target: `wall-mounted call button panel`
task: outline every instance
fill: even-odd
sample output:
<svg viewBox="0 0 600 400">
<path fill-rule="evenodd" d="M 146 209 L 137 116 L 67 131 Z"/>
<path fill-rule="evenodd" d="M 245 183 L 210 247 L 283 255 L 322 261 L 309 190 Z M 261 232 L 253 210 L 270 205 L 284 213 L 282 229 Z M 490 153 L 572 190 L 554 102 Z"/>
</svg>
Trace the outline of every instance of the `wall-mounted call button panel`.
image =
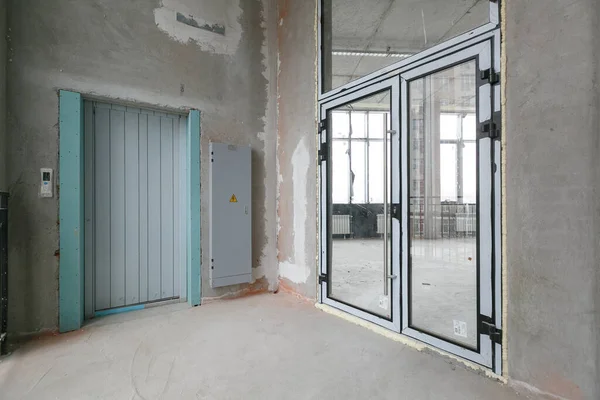
<svg viewBox="0 0 600 400">
<path fill-rule="evenodd" d="M 40 168 L 40 176 L 41 180 L 39 196 L 43 198 L 53 198 L 53 170 L 48 168 Z"/>
</svg>

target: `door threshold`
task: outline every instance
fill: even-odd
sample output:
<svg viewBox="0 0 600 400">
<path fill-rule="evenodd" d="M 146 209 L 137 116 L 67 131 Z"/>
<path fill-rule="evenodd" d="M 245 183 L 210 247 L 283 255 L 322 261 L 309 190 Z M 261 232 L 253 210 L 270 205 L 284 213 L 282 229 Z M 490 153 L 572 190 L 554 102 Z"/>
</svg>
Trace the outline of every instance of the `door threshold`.
<svg viewBox="0 0 600 400">
<path fill-rule="evenodd" d="M 115 308 L 96 311 L 93 318 L 105 317 L 106 316 L 118 314 L 150 308 L 180 303 L 181 301 L 179 297 L 167 299 L 127 306 Z"/>
<path fill-rule="evenodd" d="M 462 364 L 466 367 L 479 373 L 484 373 L 487 377 L 501 382 L 507 384 L 508 380 L 504 377 L 495 373 L 491 370 L 478 364 L 469 361 L 440 349 L 423 342 L 418 341 L 400 333 L 394 332 L 376 324 L 365 320 L 328 305 L 316 302 L 315 307 L 320 310 L 332 315 L 343 319 L 354 324 L 370 330 L 373 332 L 400 343 L 418 351 L 432 351 L 442 356 L 449 358 Z"/>
</svg>

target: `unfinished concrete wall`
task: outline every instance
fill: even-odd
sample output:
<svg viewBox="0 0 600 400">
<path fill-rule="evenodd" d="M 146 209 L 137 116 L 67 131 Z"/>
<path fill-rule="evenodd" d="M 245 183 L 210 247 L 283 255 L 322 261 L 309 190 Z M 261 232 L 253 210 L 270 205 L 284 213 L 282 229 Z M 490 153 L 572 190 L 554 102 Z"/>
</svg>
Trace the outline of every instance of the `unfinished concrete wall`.
<svg viewBox="0 0 600 400">
<path fill-rule="evenodd" d="M 506 99 L 507 205 L 508 327 L 508 373 L 511 378 L 534 386 L 543 391 L 571 399 L 600 399 L 598 352 L 600 341 L 598 334 L 598 279 L 600 262 L 598 220 L 599 111 L 598 102 L 598 13 L 600 5 L 596 0 L 573 1 L 569 0 L 526 1 L 506 0 Z"/>
<path fill-rule="evenodd" d="M 281 283 L 285 287 L 306 297 L 316 298 L 317 252 L 317 179 L 316 67 L 317 54 L 316 35 L 316 1 L 302 1 L 278 0 L 278 45 L 279 51 L 278 90 L 278 256 Z"/>
<path fill-rule="evenodd" d="M 9 178 L 11 197 L 10 228 L 10 304 L 9 329 L 13 332 L 28 332 L 57 328 L 58 288 L 58 198 L 40 199 L 38 195 L 39 167 L 58 168 L 58 89 L 68 89 L 115 102 L 124 102 L 176 110 L 195 108 L 201 110 L 202 188 L 202 294 L 204 298 L 220 297 L 244 290 L 276 289 L 277 285 L 276 236 L 276 91 L 274 66 L 276 62 L 276 17 L 271 0 L 229 0 L 216 2 L 209 0 L 97 0 L 92 2 L 76 0 L 9 0 L 10 53 L 8 67 L 8 118 Z M 208 141 L 252 146 L 253 186 L 253 263 L 256 281 L 252 286 L 244 285 L 212 290 L 208 278 Z M 209 32 L 176 21 L 178 12 L 200 25 L 216 23 L 219 32 Z"/>
<path fill-rule="evenodd" d="M 0 0 L 0 192 L 4 192 L 8 191 L 6 164 L 7 147 L 6 134 L 6 74 L 7 50 L 7 43 L 6 39 L 7 33 L 7 0 Z"/>
<path fill-rule="evenodd" d="M 595 332 L 597 346 L 595 350 L 596 366 L 596 395 L 600 398 L 600 379 L 597 378 L 600 374 L 600 272 L 597 268 L 596 273 L 595 308 L 596 329 Z M 595 241 L 594 245 L 596 261 L 596 266 L 600 265 L 600 161 L 596 160 L 595 167 L 595 171 L 594 196 L 596 200 L 596 209 L 594 218 L 595 234 L 594 232 Z M 595 119 L 596 140 L 595 145 L 600 153 L 600 52 L 596 45 L 596 69 L 594 81 L 596 88 L 596 95 L 595 108 L 597 112 Z M 596 5 L 595 21 L 592 25 L 596 27 L 595 38 L 600 38 L 600 6 Z"/>
</svg>

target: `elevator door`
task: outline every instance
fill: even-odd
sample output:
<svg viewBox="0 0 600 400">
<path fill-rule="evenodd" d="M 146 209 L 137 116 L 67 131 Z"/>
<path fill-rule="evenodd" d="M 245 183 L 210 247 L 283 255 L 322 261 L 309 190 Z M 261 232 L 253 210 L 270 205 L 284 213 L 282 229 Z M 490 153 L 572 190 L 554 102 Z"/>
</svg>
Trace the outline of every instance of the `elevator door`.
<svg viewBox="0 0 600 400">
<path fill-rule="evenodd" d="M 186 262 L 184 213 L 185 207 L 185 163 L 186 117 L 159 112 L 94 102 L 85 102 L 85 201 L 86 317 L 92 317 L 96 311 L 170 299 L 185 297 L 185 278 L 184 267 Z"/>
</svg>

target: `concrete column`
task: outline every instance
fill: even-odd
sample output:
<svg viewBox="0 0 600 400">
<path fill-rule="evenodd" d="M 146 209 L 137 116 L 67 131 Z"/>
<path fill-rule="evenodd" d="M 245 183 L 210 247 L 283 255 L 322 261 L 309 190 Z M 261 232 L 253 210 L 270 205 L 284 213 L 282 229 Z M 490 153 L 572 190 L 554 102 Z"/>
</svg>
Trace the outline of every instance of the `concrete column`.
<svg viewBox="0 0 600 400">
<path fill-rule="evenodd" d="M 461 114 L 457 119 L 457 131 L 459 132 L 459 136 L 457 146 L 456 156 L 457 168 L 456 172 L 457 180 L 457 203 L 461 204 L 463 203 L 464 187 L 463 188 L 464 178 L 463 160 L 464 156 L 464 143 L 463 139 L 464 133 L 464 119 L 467 114 Z"/>
<path fill-rule="evenodd" d="M 506 118 L 504 147 L 506 154 L 506 241 L 508 281 L 508 372 L 511 378 L 562 398 L 577 399 L 600 399 L 599 324 L 599 280 L 600 268 L 598 170 L 600 154 L 599 144 L 598 63 L 598 28 L 600 4 L 597 0 L 556 0 L 534 1 L 506 0 L 505 5 L 505 52 Z"/>
<path fill-rule="evenodd" d="M 322 27 L 325 27 L 322 31 L 322 49 L 321 53 L 322 61 L 322 91 L 325 92 L 332 89 L 333 81 L 333 69 L 332 64 L 333 58 L 332 53 L 333 47 L 332 4 L 332 0 L 322 1 Z"/>
<path fill-rule="evenodd" d="M 441 192 L 440 183 L 440 97 L 437 93 L 439 88 L 434 84 L 434 80 L 430 75 L 424 79 L 424 129 L 425 131 L 423 144 L 424 148 L 424 163 L 425 173 L 424 188 L 425 202 L 424 225 L 424 235 L 426 239 L 436 239 L 441 237 L 441 205 L 440 198 Z"/>
</svg>

